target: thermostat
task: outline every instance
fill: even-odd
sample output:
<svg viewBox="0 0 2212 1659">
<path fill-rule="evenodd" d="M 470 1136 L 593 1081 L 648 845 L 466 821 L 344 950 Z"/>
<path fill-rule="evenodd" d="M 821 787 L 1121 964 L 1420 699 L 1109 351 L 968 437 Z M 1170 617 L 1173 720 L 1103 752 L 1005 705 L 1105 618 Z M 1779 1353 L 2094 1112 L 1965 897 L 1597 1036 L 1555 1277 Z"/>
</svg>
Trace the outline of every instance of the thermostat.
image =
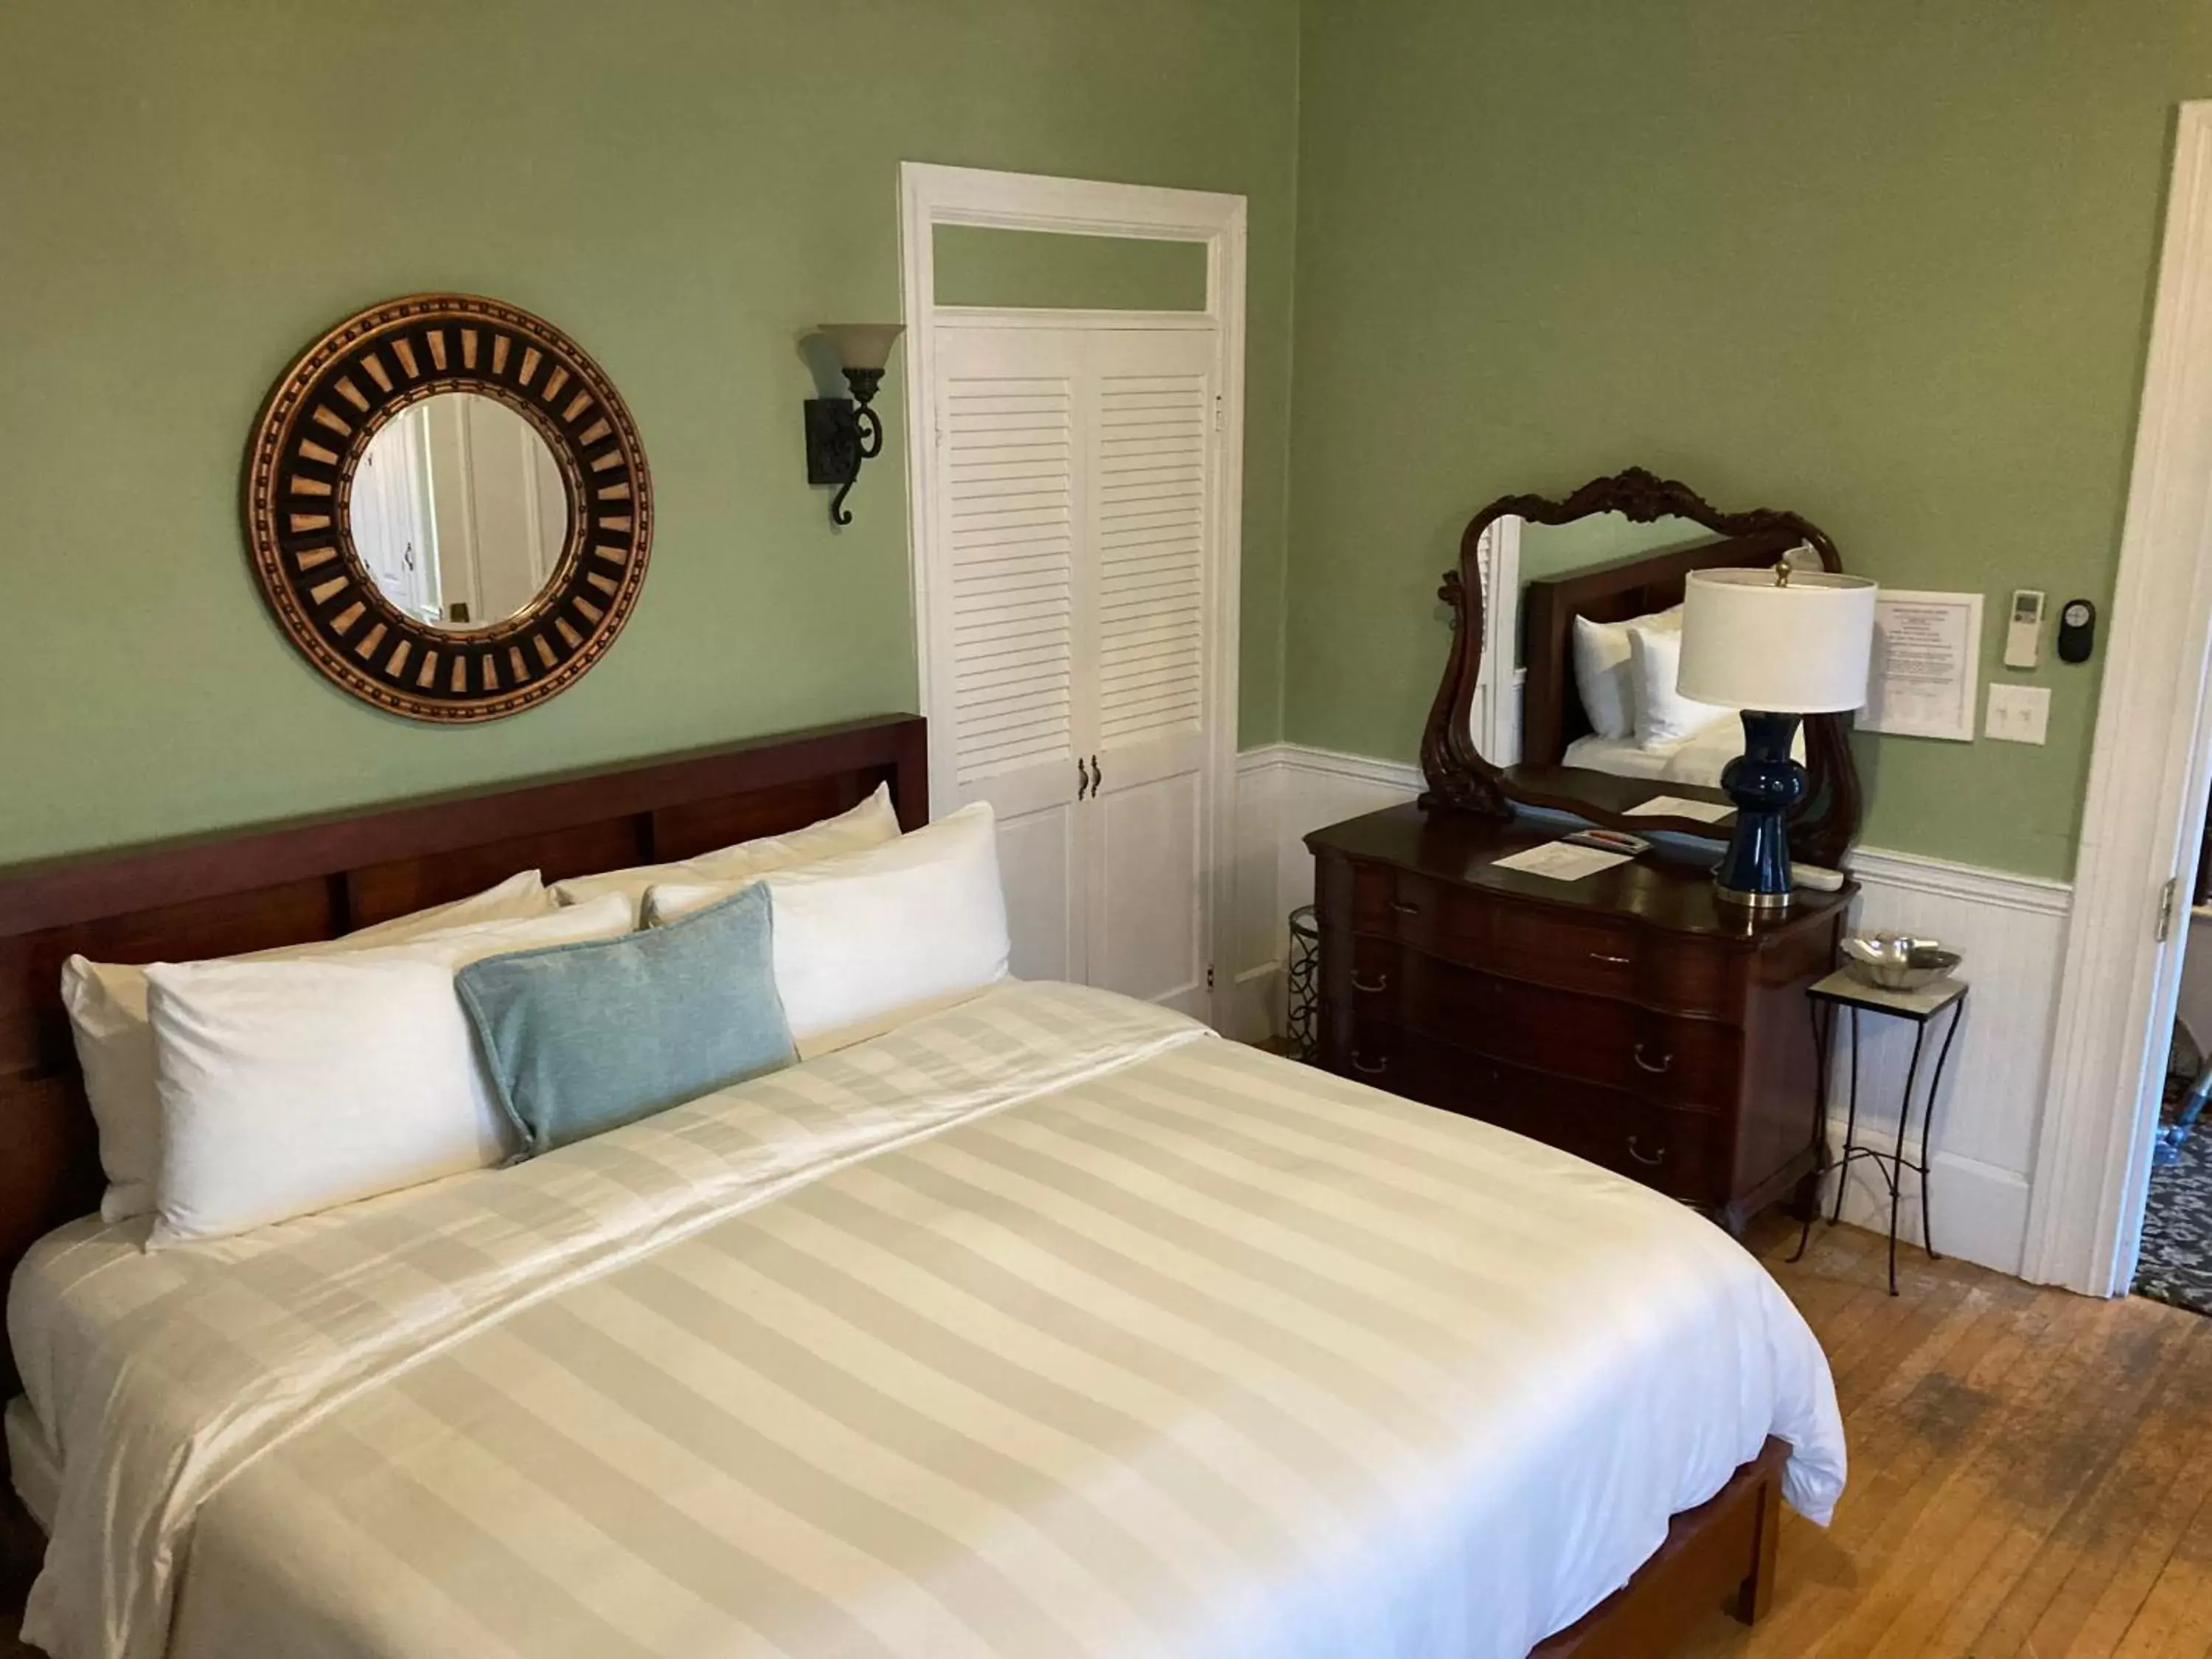
<svg viewBox="0 0 2212 1659">
<path fill-rule="evenodd" d="M 2039 661 L 2041 628 L 2046 597 L 2045 592 L 2034 590 L 2015 590 L 2012 596 L 2009 623 L 2002 662 L 2008 668 L 2033 669 Z"/>
<path fill-rule="evenodd" d="M 2062 610 L 2057 639 L 2057 654 L 2063 662 L 2077 664 L 2087 660 L 2093 650 L 2095 608 L 2092 602 L 2085 599 L 2078 599 L 2067 603 Z"/>
</svg>

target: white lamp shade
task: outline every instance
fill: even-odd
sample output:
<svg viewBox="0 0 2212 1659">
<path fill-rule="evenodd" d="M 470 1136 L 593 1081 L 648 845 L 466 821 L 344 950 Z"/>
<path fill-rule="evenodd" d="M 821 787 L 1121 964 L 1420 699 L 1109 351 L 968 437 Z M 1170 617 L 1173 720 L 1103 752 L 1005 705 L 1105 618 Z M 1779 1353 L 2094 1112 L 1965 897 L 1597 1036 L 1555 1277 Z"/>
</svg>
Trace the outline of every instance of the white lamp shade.
<svg viewBox="0 0 2212 1659">
<path fill-rule="evenodd" d="M 881 371 L 886 367 L 892 348 L 903 331 L 903 325 L 896 323 L 817 324 L 818 331 L 830 342 L 843 369 Z"/>
<path fill-rule="evenodd" d="M 1686 578 L 1677 690 L 1686 698 L 1739 708 L 1787 714 L 1856 709 L 1865 703 L 1873 638 L 1876 584 L 1863 577 L 1792 570 L 1787 586 L 1778 586 L 1773 568 L 1692 570 Z"/>
</svg>

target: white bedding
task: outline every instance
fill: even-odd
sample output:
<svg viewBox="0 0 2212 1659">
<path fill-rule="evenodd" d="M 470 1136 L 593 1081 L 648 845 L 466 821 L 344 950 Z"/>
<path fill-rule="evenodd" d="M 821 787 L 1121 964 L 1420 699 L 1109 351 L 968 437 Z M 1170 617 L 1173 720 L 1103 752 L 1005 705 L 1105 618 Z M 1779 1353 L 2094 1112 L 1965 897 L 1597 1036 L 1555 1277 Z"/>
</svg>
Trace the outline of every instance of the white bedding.
<svg viewBox="0 0 2212 1659">
<path fill-rule="evenodd" d="M 1844 1445 L 1826 1364 L 1809 1330 L 1763 1269 L 1716 1227 L 1656 1194 L 1523 1139 L 1220 1041 L 1182 1017 L 1079 987 L 1012 984 L 879 1037 L 508 1170 L 478 1171 L 233 1239 L 143 1255 L 137 1222 L 65 1227 L 39 1247 L 15 1284 L 9 1313 L 31 1400 L 62 1466 L 52 1540 L 26 1631 L 64 1659 L 282 1653 L 302 1659 L 453 1654 L 758 1659 L 799 1654 L 1304 1656 L 1519 1656 L 1605 1597 L 1773 1433 L 1790 1442 L 1790 1501 L 1825 1521 L 1843 1484 Z"/>
<path fill-rule="evenodd" d="M 1743 753 L 1744 733 L 1740 720 L 1730 714 L 1673 744 L 1644 750 L 1632 738 L 1612 740 L 1589 734 L 1569 744 L 1562 755 L 1562 765 L 1600 771 L 1619 776 L 1719 787 L 1721 774 L 1729 761 Z M 1804 739 L 1802 726 L 1793 744 L 1793 753 L 1801 763 L 1804 757 Z"/>
</svg>

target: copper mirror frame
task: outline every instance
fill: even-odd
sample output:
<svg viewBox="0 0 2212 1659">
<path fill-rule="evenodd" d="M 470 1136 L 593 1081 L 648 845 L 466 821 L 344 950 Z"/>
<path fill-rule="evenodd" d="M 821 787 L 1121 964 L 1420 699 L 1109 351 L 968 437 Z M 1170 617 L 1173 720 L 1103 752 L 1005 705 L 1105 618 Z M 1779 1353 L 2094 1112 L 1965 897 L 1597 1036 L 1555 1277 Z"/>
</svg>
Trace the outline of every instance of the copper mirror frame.
<svg viewBox="0 0 2212 1659">
<path fill-rule="evenodd" d="M 349 317 L 307 348 L 275 386 L 255 425 L 245 480 L 245 513 L 252 567 L 280 626 L 319 672 L 356 697 L 406 718 L 445 723 L 483 721 L 516 714 L 562 691 L 600 659 L 629 619 L 648 565 L 652 525 L 651 482 L 630 413 L 596 362 L 559 330 L 520 308 L 478 296 L 434 292 L 387 301 Z M 402 411 L 441 392 L 490 397 L 521 416 L 550 448 L 568 492 L 568 536 L 550 577 L 527 607 L 492 624 L 460 632 L 431 624 L 398 608 L 379 588 L 356 545 L 346 510 L 356 471 L 374 434 Z"/>
<path fill-rule="evenodd" d="M 1842 561 L 1830 537 L 1798 514 L 1766 509 L 1730 514 L 1716 509 L 1687 486 L 1638 468 L 1592 481 L 1561 500 L 1531 495 L 1503 496 L 1478 512 L 1462 533 L 1459 567 L 1444 574 L 1438 596 L 1453 610 L 1455 632 L 1443 678 L 1422 737 L 1421 763 L 1428 787 L 1421 802 L 1505 819 L 1519 806 L 1564 811 L 1597 825 L 1644 833 L 1657 830 L 1725 839 L 1727 826 L 1698 819 L 1630 813 L 1629 809 L 1659 794 L 1725 800 L 1717 790 L 1554 765 L 1494 766 L 1478 750 L 1472 720 L 1486 626 L 1481 560 L 1482 538 L 1496 521 L 1510 515 L 1537 525 L 1560 526 L 1597 514 L 1616 513 L 1639 525 L 1675 516 L 1713 531 L 1716 540 L 1638 562 L 1672 572 L 1675 600 L 1689 568 L 1771 563 L 1788 548 L 1808 544 L 1827 571 L 1841 571 Z M 1793 854 L 1811 862 L 1835 866 L 1857 834 L 1862 811 L 1861 792 L 1844 714 L 1814 714 L 1804 720 L 1808 793 L 1790 822 Z"/>
</svg>

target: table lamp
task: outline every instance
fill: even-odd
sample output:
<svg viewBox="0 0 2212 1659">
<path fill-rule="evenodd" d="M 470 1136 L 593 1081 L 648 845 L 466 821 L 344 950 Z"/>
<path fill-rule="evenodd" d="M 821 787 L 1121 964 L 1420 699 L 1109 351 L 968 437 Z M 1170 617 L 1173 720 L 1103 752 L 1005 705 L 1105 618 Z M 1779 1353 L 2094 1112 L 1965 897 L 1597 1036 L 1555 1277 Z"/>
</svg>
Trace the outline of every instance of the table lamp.
<svg viewBox="0 0 2212 1659">
<path fill-rule="evenodd" d="M 1745 752 L 1727 764 L 1721 784 L 1737 808 L 1734 836 L 1714 878 L 1722 898 L 1754 909 L 1781 910 L 1791 902 L 1787 816 L 1807 790 L 1805 769 L 1792 756 L 1793 741 L 1802 714 L 1856 709 L 1866 702 L 1877 585 L 1864 578 L 1792 568 L 1786 561 L 1770 568 L 1697 569 L 1686 576 L 1677 690 L 1686 698 L 1739 708 L 1745 732 Z"/>
</svg>

